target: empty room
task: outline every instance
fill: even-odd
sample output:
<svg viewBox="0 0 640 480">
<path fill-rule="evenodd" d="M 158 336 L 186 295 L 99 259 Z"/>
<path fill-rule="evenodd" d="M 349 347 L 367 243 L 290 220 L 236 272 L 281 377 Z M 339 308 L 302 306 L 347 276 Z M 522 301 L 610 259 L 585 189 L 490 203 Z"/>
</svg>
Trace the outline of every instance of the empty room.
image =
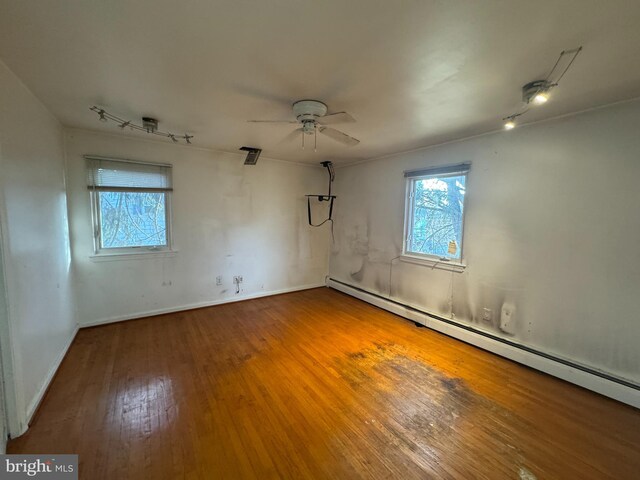
<svg viewBox="0 0 640 480">
<path fill-rule="evenodd" d="M 637 0 L 479 1 L 267 0 L 0 0 L 0 478 L 113 479 L 637 479 L 640 475 L 640 5 Z"/>
</svg>

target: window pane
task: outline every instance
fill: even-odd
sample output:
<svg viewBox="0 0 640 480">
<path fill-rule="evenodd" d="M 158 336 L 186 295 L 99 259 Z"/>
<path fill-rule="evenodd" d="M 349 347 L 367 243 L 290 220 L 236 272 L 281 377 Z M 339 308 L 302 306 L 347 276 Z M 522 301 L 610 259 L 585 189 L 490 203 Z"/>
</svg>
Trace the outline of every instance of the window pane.
<svg viewBox="0 0 640 480">
<path fill-rule="evenodd" d="M 463 218 L 463 211 L 466 175 L 432 177 L 414 180 L 414 200 L 411 213 L 412 217 L 409 246 L 409 251 L 416 253 L 428 254 L 446 258 L 459 259 L 461 254 Z"/>
<path fill-rule="evenodd" d="M 145 246 L 167 246 L 166 228 L 165 193 L 133 192 L 102 192 L 98 192 L 99 199 L 101 230 L 101 248 L 115 248 Z"/>
</svg>

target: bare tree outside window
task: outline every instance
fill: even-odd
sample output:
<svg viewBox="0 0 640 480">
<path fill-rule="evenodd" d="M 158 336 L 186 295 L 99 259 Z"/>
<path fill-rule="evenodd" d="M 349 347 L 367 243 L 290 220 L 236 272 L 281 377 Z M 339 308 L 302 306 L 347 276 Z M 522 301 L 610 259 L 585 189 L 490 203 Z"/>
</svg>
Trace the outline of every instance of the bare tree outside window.
<svg viewBox="0 0 640 480">
<path fill-rule="evenodd" d="M 461 259 L 462 237 L 466 175 L 435 176 L 411 179 L 411 201 L 408 236 L 406 249 L 408 253 L 415 253 L 457 260 Z"/>
<path fill-rule="evenodd" d="M 149 163 L 130 160 L 87 155 L 87 186 L 90 193 L 95 251 L 96 255 L 110 255 L 171 252 L 171 231 L 170 218 L 173 187 L 172 180 L 172 165 L 168 164 Z"/>
<path fill-rule="evenodd" d="M 147 246 L 163 246 L 167 245 L 165 193 L 135 192 L 109 192 L 101 191 L 99 195 L 101 239 L 101 248 L 117 248 Z"/>
</svg>

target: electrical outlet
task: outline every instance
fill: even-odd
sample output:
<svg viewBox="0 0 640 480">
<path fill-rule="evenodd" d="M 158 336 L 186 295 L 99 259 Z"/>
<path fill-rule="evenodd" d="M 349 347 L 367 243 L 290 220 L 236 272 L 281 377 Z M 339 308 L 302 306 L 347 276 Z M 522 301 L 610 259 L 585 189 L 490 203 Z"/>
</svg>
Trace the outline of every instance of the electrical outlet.
<svg viewBox="0 0 640 480">
<path fill-rule="evenodd" d="M 492 310 L 488 308 L 484 308 L 483 310 L 482 317 L 483 321 L 487 322 L 491 322 L 492 318 Z"/>
<path fill-rule="evenodd" d="M 216 279 L 216 285 L 218 286 L 222 285 L 223 281 L 223 277 L 221 276 L 217 276 Z"/>
<path fill-rule="evenodd" d="M 234 293 L 238 294 L 241 292 L 240 285 L 243 281 L 243 277 L 241 276 L 234 276 L 233 278 L 233 282 L 236 286 L 236 292 Z"/>
</svg>

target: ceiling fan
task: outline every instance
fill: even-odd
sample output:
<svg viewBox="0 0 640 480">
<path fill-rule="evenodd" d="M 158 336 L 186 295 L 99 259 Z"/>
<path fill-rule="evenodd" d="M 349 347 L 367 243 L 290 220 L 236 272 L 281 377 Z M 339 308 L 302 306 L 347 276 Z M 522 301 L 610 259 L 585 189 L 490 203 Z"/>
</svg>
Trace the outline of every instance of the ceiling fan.
<svg viewBox="0 0 640 480">
<path fill-rule="evenodd" d="M 292 107 L 296 120 L 287 121 L 269 120 L 248 120 L 252 123 L 275 123 L 298 124 L 302 125 L 291 133 L 302 132 L 302 146 L 304 149 L 305 135 L 314 135 L 314 150 L 317 145 L 317 132 L 321 133 L 338 142 L 348 146 L 354 146 L 360 143 L 359 140 L 333 128 L 326 126 L 341 123 L 352 123 L 356 121 L 352 116 L 345 112 L 339 112 L 331 114 L 327 114 L 328 109 L 325 103 L 315 100 L 301 100 L 293 103 Z"/>
</svg>

